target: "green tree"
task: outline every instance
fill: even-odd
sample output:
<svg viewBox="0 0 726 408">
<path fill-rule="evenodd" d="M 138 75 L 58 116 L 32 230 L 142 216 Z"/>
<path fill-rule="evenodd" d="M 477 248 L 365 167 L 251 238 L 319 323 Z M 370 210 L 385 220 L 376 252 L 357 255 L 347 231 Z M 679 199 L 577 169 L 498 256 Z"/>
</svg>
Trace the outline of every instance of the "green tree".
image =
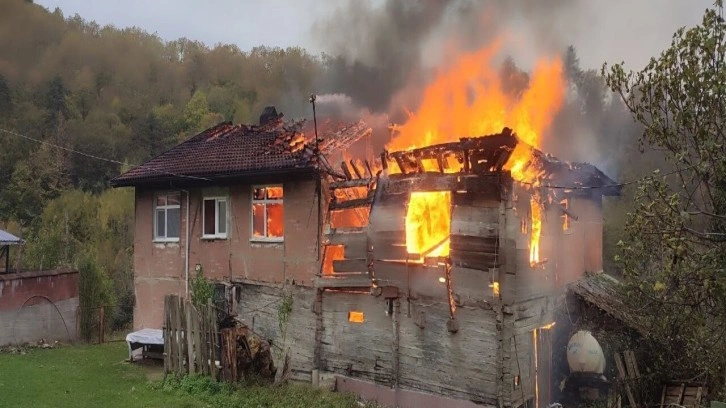
<svg viewBox="0 0 726 408">
<path fill-rule="evenodd" d="M 642 141 L 644 148 L 662 151 L 673 174 L 657 171 L 639 184 L 620 248 L 620 254 L 626 285 L 639 314 L 652 316 L 650 337 L 658 346 L 658 358 L 650 368 L 658 372 L 669 373 L 672 378 L 697 378 L 708 383 L 715 395 L 723 396 L 726 373 L 726 162 L 726 140 L 722 121 L 726 114 L 726 65 L 726 25 L 722 16 L 722 1 L 718 0 L 714 8 L 706 11 L 701 24 L 688 30 L 680 29 L 675 33 L 671 45 L 640 72 L 626 72 L 622 64 L 602 68 L 607 83 L 621 98 L 636 120 L 644 126 Z"/>
</svg>

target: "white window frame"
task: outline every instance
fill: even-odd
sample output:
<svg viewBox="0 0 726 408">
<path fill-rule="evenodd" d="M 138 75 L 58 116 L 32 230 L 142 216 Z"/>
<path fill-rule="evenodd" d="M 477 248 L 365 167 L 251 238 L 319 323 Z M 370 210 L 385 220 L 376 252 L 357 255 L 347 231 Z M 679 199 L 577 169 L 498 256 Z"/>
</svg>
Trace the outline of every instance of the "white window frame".
<svg viewBox="0 0 726 408">
<path fill-rule="evenodd" d="M 283 213 L 285 208 L 284 201 L 284 188 L 282 184 L 267 184 L 265 185 L 254 185 L 251 189 L 250 225 L 250 241 L 257 242 L 284 242 L 284 224 L 283 227 L 283 237 L 271 237 L 267 236 L 267 203 L 281 204 L 283 208 Z M 254 204 L 264 204 L 264 212 L 263 210 L 264 218 L 263 222 L 264 224 L 264 237 L 254 236 Z M 283 189 L 283 198 L 275 199 L 270 199 L 266 198 L 262 199 L 256 199 L 254 195 L 254 190 L 260 188 L 270 188 L 279 187 Z"/>
<path fill-rule="evenodd" d="M 226 239 L 228 235 L 227 231 L 229 230 L 229 200 L 227 196 L 207 196 L 202 198 L 202 239 Z M 215 212 L 215 232 L 212 234 L 205 234 L 206 228 L 206 202 L 209 200 L 214 200 Z M 226 211 L 225 212 L 225 233 L 219 233 L 219 218 L 218 214 L 219 202 L 225 202 Z"/>
<path fill-rule="evenodd" d="M 153 195 L 153 242 L 171 243 L 180 241 L 181 231 L 181 193 L 177 191 L 165 191 L 163 192 L 158 192 Z M 179 237 L 168 237 L 168 209 L 179 209 Z M 165 235 L 161 236 L 157 235 L 158 221 L 157 223 L 158 210 L 164 210 L 165 221 L 164 225 Z M 168 195 L 178 195 L 179 204 L 173 205 L 168 204 Z M 167 195 L 166 202 L 167 204 L 162 206 L 157 205 L 158 197 Z"/>
</svg>

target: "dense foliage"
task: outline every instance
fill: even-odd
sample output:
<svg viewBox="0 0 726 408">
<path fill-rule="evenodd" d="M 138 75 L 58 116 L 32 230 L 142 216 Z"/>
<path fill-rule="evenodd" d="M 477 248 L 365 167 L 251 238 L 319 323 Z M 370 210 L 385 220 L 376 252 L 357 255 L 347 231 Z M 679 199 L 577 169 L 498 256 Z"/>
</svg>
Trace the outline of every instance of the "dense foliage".
<svg viewBox="0 0 726 408">
<path fill-rule="evenodd" d="M 118 306 L 105 314 L 114 328 L 130 322 L 132 306 L 133 190 L 108 190 L 108 181 L 131 165 L 141 163 L 191 135 L 222 120 L 253 123 L 264 105 L 276 104 L 288 115 L 310 107 L 306 99 L 321 62 L 298 48 L 283 49 L 260 47 L 244 53 L 232 45 L 219 45 L 211 49 L 198 42 L 186 39 L 166 42 L 141 30 L 104 27 L 76 16 L 65 18 L 59 10 L 52 13 L 37 5 L 19 0 L 2 0 L 0 8 L 0 145 L 0 226 L 18 234 L 28 241 L 20 257 L 23 268 L 44 269 L 77 264 L 86 270 L 107 275 L 112 290 L 104 302 Z M 64 149 L 82 151 L 85 156 Z M 23 136 L 47 143 L 38 143 Z"/>
<path fill-rule="evenodd" d="M 708 382 L 712 391 L 723 392 L 726 368 L 726 229 L 726 137 L 722 126 L 726 111 L 724 100 L 726 94 L 726 25 L 722 16 L 722 6 L 719 0 L 714 9 L 707 10 L 700 25 L 688 30 L 680 29 L 673 37 L 672 45 L 639 72 L 626 72 L 620 64 L 605 70 L 608 85 L 619 94 L 636 119 L 644 126 L 642 141 L 645 149 L 658 149 L 668 160 L 669 171 L 657 171 L 639 184 L 620 246 L 622 264 L 630 296 L 640 314 L 653 316 L 651 338 L 658 346 L 660 357 L 653 368 L 677 378 Z"/>
</svg>

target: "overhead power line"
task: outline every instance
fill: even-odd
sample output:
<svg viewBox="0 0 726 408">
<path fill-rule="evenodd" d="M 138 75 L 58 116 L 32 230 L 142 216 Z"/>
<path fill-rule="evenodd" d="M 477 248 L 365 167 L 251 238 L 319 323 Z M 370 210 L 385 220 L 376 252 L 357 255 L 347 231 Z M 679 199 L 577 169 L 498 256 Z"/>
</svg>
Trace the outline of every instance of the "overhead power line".
<svg viewBox="0 0 726 408">
<path fill-rule="evenodd" d="M 130 165 L 136 167 L 137 165 L 123 162 L 113 159 L 103 157 L 80 151 L 46 141 L 5 129 L 0 128 L 0 132 L 19 137 L 26 140 L 45 145 L 58 149 L 89 158 L 114 164 L 123 165 Z M 211 181 L 207 178 L 181 174 L 160 170 L 152 169 L 148 169 L 161 174 L 185 178 L 207 181 Z"/>
<path fill-rule="evenodd" d="M 42 144 L 93 159 L 115 164 L 124 165 L 139 166 L 132 164 L 123 162 L 113 159 L 103 157 L 80 151 L 35 138 L 12 131 L 0 128 L 1 132 L 28 140 L 37 143 Z M 653 176 L 649 175 L 625 182 L 594 186 L 569 186 L 542 184 L 533 182 L 519 181 L 518 183 L 529 185 L 540 188 L 571 190 L 585 190 L 614 188 L 623 187 L 637 183 Z M 212 181 L 207 178 L 176 173 L 152 169 L 148 169 L 161 174 L 185 178 L 207 181 Z M 687 170 L 695 166 L 684 169 L 671 171 L 660 175 L 663 177 L 675 174 L 683 170 Z"/>
</svg>

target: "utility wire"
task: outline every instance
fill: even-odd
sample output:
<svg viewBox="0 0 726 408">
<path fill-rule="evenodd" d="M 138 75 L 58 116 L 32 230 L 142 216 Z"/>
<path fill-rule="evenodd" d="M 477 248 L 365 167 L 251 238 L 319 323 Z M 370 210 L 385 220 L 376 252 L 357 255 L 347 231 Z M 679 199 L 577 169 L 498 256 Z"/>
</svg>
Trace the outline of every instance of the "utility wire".
<svg viewBox="0 0 726 408">
<path fill-rule="evenodd" d="M 0 128 L 0 132 L 19 137 L 36 143 L 43 144 L 48 146 L 93 159 L 124 166 L 127 165 L 138 167 L 138 165 L 123 162 L 113 159 L 103 157 L 87 153 L 62 146 L 46 141 L 38 139 L 12 131 Z M 148 169 L 148 170 L 166 175 L 199 180 L 210 181 L 209 179 L 201 177 L 174 173 L 166 171 L 154 169 Z"/>
<path fill-rule="evenodd" d="M 89 158 L 120 165 L 125 165 L 140 166 L 87 153 L 51 143 L 12 131 L 0 128 L 1 132 L 22 138 L 36 143 L 43 144 L 72 153 L 80 155 Z M 600 189 L 622 187 L 634 184 L 653 176 L 645 176 L 626 182 L 609 184 L 598 186 L 568 186 L 544 184 L 539 184 L 534 182 L 520 181 L 516 181 L 519 183 L 533 186 L 539 188 L 574 190 L 585 190 Z M 207 178 L 175 173 L 161 170 L 149 169 L 151 171 L 166 175 L 205 181 L 211 181 Z M 674 170 L 670 172 L 664 173 L 660 176 L 666 177 L 677 173 L 683 170 L 688 170 L 689 168 L 678 170 Z"/>
</svg>

